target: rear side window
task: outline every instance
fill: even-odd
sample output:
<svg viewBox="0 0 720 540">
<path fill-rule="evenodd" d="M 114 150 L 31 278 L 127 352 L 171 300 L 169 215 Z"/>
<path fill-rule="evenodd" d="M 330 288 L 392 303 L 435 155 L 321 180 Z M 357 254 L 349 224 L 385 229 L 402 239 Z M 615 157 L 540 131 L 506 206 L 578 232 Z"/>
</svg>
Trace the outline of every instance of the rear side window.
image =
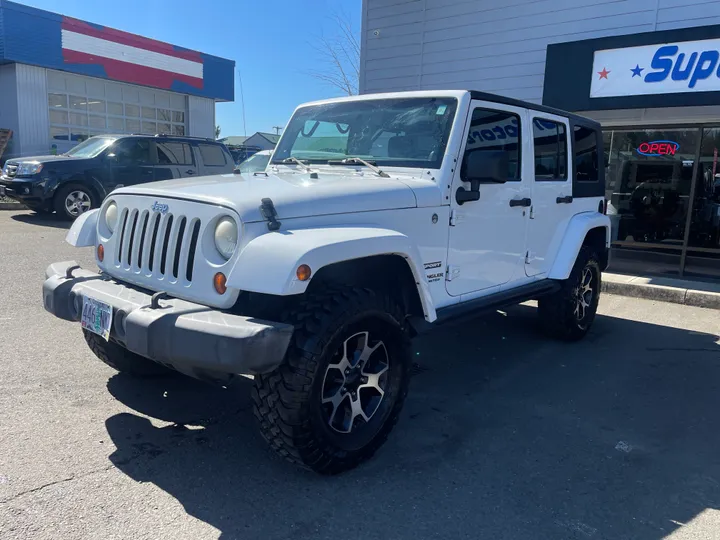
<svg viewBox="0 0 720 540">
<path fill-rule="evenodd" d="M 553 121 L 535 118 L 533 122 L 533 131 L 535 162 L 535 181 L 567 180 L 567 137 L 565 125 Z"/>
<path fill-rule="evenodd" d="M 574 128 L 574 152 L 576 172 L 576 180 L 579 182 L 598 182 L 598 148 L 597 131 L 584 126 L 577 125 Z"/>
<path fill-rule="evenodd" d="M 205 166 L 222 166 L 226 165 L 226 159 L 225 154 L 219 145 L 199 144 L 199 149 L 203 162 Z"/>
<path fill-rule="evenodd" d="M 193 159 L 190 145 L 186 143 L 174 142 L 167 141 L 169 142 L 158 142 L 157 144 L 158 160 L 159 164 L 178 165 L 193 165 Z"/>
</svg>

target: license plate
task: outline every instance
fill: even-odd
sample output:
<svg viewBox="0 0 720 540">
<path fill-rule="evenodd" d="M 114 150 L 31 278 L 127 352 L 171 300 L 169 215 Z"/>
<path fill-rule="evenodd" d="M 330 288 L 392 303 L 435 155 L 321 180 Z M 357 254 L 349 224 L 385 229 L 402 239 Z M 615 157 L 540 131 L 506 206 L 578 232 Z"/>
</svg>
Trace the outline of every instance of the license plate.
<svg viewBox="0 0 720 540">
<path fill-rule="evenodd" d="M 81 320 L 81 324 L 82 328 L 92 332 L 101 336 L 107 341 L 109 337 L 112 320 L 112 306 L 92 298 L 83 297 L 83 308 Z"/>
</svg>

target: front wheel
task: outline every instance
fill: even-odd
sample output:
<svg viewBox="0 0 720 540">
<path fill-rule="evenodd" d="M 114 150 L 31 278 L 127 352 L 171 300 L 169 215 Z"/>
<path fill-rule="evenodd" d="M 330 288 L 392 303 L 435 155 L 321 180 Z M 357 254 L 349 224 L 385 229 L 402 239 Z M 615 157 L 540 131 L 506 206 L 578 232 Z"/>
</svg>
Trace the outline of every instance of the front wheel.
<svg viewBox="0 0 720 540">
<path fill-rule="evenodd" d="M 595 318 L 601 290 L 601 272 L 597 254 L 585 245 L 580 251 L 569 277 L 563 281 L 561 289 L 556 293 L 538 299 L 538 313 L 543 327 L 552 336 L 568 341 L 575 341 L 583 338 L 590 328 Z"/>
<path fill-rule="evenodd" d="M 81 215 L 93 208 L 98 207 L 100 201 L 90 188 L 77 184 L 71 184 L 59 188 L 56 193 L 54 199 L 54 208 L 59 218 L 70 220 L 74 220 Z"/>
<path fill-rule="evenodd" d="M 384 442 L 397 420 L 407 393 L 411 361 L 409 339 L 403 325 L 403 312 L 392 299 L 369 290 L 347 287 L 309 297 L 293 315 L 295 332 L 283 364 L 270 374 L 256 376 L 253 390 L 254 412 L 260 426 L 261 433 L 275 451 L 288 460 L 324 474 L 335 474 L 355 467 L 372 456 Z"/>
</svg>

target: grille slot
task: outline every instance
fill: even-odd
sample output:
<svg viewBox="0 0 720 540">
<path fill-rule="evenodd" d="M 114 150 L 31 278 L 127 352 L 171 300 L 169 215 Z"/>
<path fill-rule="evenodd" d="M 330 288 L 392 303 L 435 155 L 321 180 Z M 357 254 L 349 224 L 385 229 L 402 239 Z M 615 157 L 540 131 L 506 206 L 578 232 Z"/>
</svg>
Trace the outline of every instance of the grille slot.
<svg viewBox="0 0 720 540">
<path fill-rule="evenodd" d="M 138 212 L 134 210 L 130 219 L 131 221 L 130 232 L 128 236 L 127 259 L 127 265 L 132 268 L 133 246 L 135 239 L 136 230 L 138 219 Z"/>
<path fill-rule="evenodd" d="M 188 251 L 188 257 L 186 265 L 186 278 L 188 282 L 192 282 L 196 249 L 200 228 L 200 220 L 194 219 L 191 225 L 190 243 Z"/>
<path fill-rule="evenodd" d="M 161 239 L 160 253 L 161 255 L 160 272 L 163 277 L 166 273 L 166 265 L 168 250 L 171 238 L 172 227 L 173 221 L 173 216 L 169 215 L 166 221 L 164 229 L 164 234 Z"/>
<path fill-rule="evenodd" d="M 183 217 L 179 219 L 179 225 L 177 235 L 173 245 L 174 257 L 172 274 L 176 279 L 178 276 L 178 270 L 183 243 L 183 238 L 185 231 L 186 219 L 187 218 Z"/>
<path fill-rule="evenodd" d="M 161 218 L 160 214 L 155 214 L 153 217 L 152 235 L 150 245 L 150 249 L 148 261 L 148 268 L 151 273 L 153 271 L 153 267 L 155 251 L 156 244 Z"/>
</svg>

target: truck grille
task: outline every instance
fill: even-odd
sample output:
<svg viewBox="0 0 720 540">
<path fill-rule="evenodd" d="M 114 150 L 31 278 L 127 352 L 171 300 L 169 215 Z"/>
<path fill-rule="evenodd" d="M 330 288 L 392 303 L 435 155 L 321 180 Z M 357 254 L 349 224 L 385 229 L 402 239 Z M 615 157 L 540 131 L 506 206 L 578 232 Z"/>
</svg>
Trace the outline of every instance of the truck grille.
<svg viewBox="0 0 720 540">
<path fill-rule="evenodd" d="M 148 277 L 167 280 L 171 283 L 181 282 L 188 285 L 192 283 L 194 262 L 201 224 L 200 218 L 188 218 L 183 215 L 164 214 L 147 210 L 125 208 L 121 213 L 118 232 L 119 240 L 115 245 L 115 265 L 127 271 L 144 274 Z"/>
</svg>

